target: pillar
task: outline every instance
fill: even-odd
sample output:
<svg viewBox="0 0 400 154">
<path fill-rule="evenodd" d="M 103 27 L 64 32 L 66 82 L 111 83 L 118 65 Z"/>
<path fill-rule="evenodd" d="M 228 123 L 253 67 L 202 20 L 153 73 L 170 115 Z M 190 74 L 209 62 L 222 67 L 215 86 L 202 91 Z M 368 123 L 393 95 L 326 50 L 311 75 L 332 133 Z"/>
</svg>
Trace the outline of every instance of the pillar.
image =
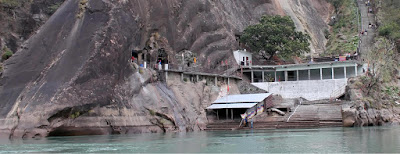
<svg viewBox="0 0 400 154">
<path fill-rule="evenodd" d="M 274 74 L 275 82 L 277 82 L 277 74 L 275 69 Z"/>
<path fill-rule="evenodd" d="M 199 82 L 199 75 L 196 75 L 196 82 Z"/>
<path fill-rule="evenodd" d="M 355 76 L 358 76 L 357 64 L 355 64 Z"/>
<path fill-rule="evenodd" d="M 347 70 L 346 69 L 348 68 L 344 67 L 344 78 L 347 78 L 347 74 L 346 76 L 347 73 Z"/>
<path fill-rule="evenodd" d="M 230 110 L 226 109 L 226 118 L 228 121 L 228 117 L 229 111 Z"/>
<path fill-rule="evenodd" d="M 296 70 L 297 80 L 295 81 L 299 81 L 299 72 L 300 71 Z"/>
<path fill-rule="evenodd" d="M 322 68 L 320 68 L 320 80 L 323 80 L 323 77 Z"/>
<path fill-rule="evenodd" d="M 335 68 L 331 67 L 331 71 L 332 79 L 334 79 L 334 69 Z"/>
<path fill-rule="evenodd" d="M 165 71 L 165 78 L 167 82 L 168 79 L 168 71 Z"/>
<path fill-rule="evenodd" d="M 216 75 L 215 78 L 215 86 L 217 86 L 218 79 Z"/>
<path fill-rule="evenodd" d="M 231 109 L 231 120 L 233 120 L 233 109 Z"/>
<path fill-rule="evenodd" d="M 309 68 L 308 73 L 308 80 L 311 80 L 311 73 L 309 72 L 311 72 Z"/>
<path fill-rule="evenodd" d="M 254 81 L 254 73 L 252 69 L 251 71 L 251 83 L 255 82 Z"/>
<path fill-rule="evenodd" d="M 264 71 L 262 71 L 262 82 L 266 82 L 264 80 Z"/>
<path fill-rule="evenodd" d="M 183 83 L 183 76 L 184 76 L 182 72 L 181 74 L 181 80 Z"/>
<path fill-rule="evenodd" d="M 288 72 L 286 71 L 284 71 L 284 77 L 285 81 L 288 81 Z"/>
<path fill-rule="evenodd" d="M 219 120 L 218 108 L 217 111 L 217 120 Z"/>
</svg>

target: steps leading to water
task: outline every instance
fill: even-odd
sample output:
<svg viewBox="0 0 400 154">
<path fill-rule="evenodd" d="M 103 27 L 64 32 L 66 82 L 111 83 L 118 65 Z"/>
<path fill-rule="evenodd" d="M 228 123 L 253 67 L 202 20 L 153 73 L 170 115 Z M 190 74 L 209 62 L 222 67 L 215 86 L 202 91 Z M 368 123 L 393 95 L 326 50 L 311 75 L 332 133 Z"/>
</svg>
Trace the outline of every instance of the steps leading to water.
<svg viewBox="0 0 400 154">
<path fill-rule="evenodd" d="M 299 106 L 294 114 L 288 119 L 292 112 L 287 113 L 285 116 L 270 116 L 267 114 L 262 114 L 258 116 L 253 124 L 253 129 L 276 129 L 287 128 L 285 129 L 294 128 L 309 128 L 332 127 L 342 127 L 341 102 L 328 103 L 318 102 L 308 102 L 305 104 Z M 206 130 L 224 130 L 247 129 L 252 129 L 249 127 L 245 127 L 239 128 L 240 121 L 232 122 L 216 122 L 208 124 Z M 247 124 L 250 126 L 250 123 Z"/>
<path fill-rule="evenodd" d="M 340 127 L 342 126 L 342 122 L 341 118 L 336 120 L 322 120 L 302 121 L 291 121 L 287 122 L 283 121 L 263 122 L 254 122 L 253 125 L 253 129 L 285 129 L 306 128 L 310 128 L 331 127 Z M 218 123 L 212 123 L 208 124 L 206 130 L 228 130 L 247 129 L 251 129 L 249 125 L 251 124 L 249 123 L 247 127 L 243 127 L 239 128 L 239 123 L 234 122 L 230 123 L 220 123 L 216 122 Z"/>
</svg>

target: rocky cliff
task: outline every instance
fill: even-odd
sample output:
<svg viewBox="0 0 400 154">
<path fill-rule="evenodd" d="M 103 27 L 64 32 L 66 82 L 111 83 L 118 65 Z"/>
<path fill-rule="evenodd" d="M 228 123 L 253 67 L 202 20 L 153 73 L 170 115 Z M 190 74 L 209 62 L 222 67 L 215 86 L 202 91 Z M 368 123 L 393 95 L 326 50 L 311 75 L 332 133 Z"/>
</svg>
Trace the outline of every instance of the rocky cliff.
<svg viewBox="0 0 400 154">
<path fill-rule="evenodd" d="M 343 121 L 343 126 L 349 127 L 358 126 L 379 126 L 393 124 L 400 124 L 400 108 L 396 102 L 388 97 L 378 86 L 378 84 L 372 87 L 367 88 L 361 85 L 369 83 L 367 82 L 360 83 L 360 78 L 352 78 L 348 80 L 348 85 L 346 88 L 346 95 L 348 102 L 342 104 L 342 108 L 341 110 Z M 376 89 L 379 92 L 375 92 Z M 362 78 L 366 77 L 361 77 Z"/>
<path fill-rule="evenodd" d="M 256 23 L 262 14 L 284 14 L 277 0 L 241 1 L 185 0 L 152 1 L 136 0 L 67 0 L 35 34 L 22 44 L 16 54 L 4 63 L 4 71 L 0 80 L 0 130 L 9 136 L 28 137 L 55 135 L 73 135 L 127 133 L 154 132 L 176 130 L 180 131 L 201 129 L 207 121 L 204 107 L 221 95 L 223 83 L 218 86 L 209 86 L 204 82 L 193 83 L 173 82 L 168 84 L 156 80 L 158 75 L 152 69 L 145 69 L 140 71 L 131 65 L 130 60 L 131 49 L 147 49 L 151 34 L 159 34 L 161 38 L 160 48 L 166 49 L 168 54 L 173 55 L 184 50 L 189 50 L 197 54 L 199 63 L 204 64 L 209 60 L 212 66 L 223 60 L 233 61 L 232 50 L 239 48 L 235 36 L 249 24 Z M 231 93 L 240 93 L 235 83 L 231 83 Z"/>
</svg>

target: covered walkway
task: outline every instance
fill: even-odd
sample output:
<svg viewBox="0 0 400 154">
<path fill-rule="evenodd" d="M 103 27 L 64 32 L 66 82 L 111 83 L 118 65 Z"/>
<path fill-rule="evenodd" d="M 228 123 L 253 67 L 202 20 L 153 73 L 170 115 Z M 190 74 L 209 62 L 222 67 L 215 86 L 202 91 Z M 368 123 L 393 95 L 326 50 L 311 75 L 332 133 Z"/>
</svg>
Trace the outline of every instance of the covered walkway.
<svg viewBox="0 0 400 154">
<path fill-rule="evenodd" d="M 339 79 L 343 79 L 351 77 L 358 76 L 362 71 L 362 65 L 355 61 L 339 61 L 335 62 L 329 62 L 315 63 L 301 64 L 279 65 L 268 65 L 246 66 L 242 68 L 243 75 L 248 77 L 252 83 L 257 82 L 271 82 L 290 81 L 313 80 Z"/>
</svg>

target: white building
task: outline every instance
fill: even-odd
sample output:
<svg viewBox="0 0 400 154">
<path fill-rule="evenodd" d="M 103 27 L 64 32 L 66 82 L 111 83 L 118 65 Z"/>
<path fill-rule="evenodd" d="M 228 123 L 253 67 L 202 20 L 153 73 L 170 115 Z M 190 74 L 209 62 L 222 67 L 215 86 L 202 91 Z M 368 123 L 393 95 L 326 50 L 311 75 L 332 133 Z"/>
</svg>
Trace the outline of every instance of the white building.
<svg viewBox="0 0 400 154">
<path fill-rule="evenodd" d="M 246 49 L 242 50 L 237 50 L 233 52 L 234 57 L 238 65 L 249 66 L 253 65 L 252 64 L 252 54 L 246 51 Z"/>
<path fill-rule="evenodd" d="M 297 98 L 302 97 L 309 100 L 315 100 L 335 98 L 344 94 L 345 87 L 347 84 L 347 78 L 358 76 L 363 73 L 363 66 L 356 61 L 338 61 L 336 62 L 326 62 L 303 64 L 277 65 L 256 65 L 243 67 L 243 75 L 248 77 L 253 85 L 268 92 L 281 95 L 284 98 Z"/>
</svg>

